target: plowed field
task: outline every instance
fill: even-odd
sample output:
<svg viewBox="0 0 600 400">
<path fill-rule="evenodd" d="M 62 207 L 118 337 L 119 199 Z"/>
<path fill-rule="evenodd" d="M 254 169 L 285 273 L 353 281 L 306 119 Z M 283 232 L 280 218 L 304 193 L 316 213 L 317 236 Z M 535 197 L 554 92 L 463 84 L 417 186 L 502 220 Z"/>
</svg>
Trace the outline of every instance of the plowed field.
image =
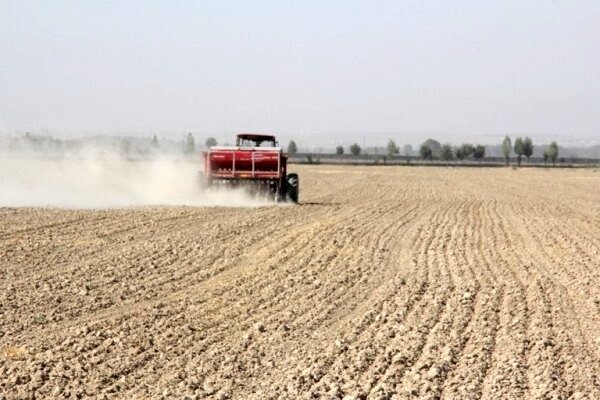
<svg viewBox="0 0 600 400">
<path fill-rule="evenodd" d="M 219 399 L 373 398 L 600 399 L 600 170 L 491 169 L 309 166 L 293 168 L 301 175 L 301 205 L 248 208 L 200 207 L 156 207 L 108 210 L 0 209 L 0 398 Z"/>
</svg>

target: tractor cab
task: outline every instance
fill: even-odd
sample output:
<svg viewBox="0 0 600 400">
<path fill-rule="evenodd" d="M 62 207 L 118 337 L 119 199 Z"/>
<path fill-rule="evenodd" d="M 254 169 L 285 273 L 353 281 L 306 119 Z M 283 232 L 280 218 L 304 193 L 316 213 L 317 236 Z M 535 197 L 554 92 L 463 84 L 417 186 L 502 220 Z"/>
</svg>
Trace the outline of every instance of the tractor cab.
<svg viewBox="0 0 600 400">
<path fill-rule="evenodd" d="M 268 147 L 273 148 L 278 147 L 278 143 L 275 138 L 276 137 L 271 135 L 251 134 L 238 134 L 236 140 L 236 147 Z"/>
</svg>

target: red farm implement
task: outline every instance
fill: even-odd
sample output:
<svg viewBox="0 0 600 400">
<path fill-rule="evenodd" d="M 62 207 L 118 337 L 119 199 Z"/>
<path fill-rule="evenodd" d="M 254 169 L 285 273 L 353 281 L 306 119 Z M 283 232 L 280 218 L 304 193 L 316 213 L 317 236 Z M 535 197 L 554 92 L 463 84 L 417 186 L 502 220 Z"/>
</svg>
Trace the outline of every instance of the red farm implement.
<svg viewBox="0 0 600 400">
<path fill-rule="evenodd" d="M 214 146 L 203 153 L 204 171 L 201 177 L 201 184 L 206 187 L 222 186 L 229 187 L 246 187 L 251 193 L 263 194 L 277 201 L 289 200 L 297 204 L 299 192 L 299 179 L 296 173 L 287 174 L 287 163 L 288 157 L 279 146 L 274 136 L 254 134 L 238 134 L 235 146 Z"/>
</svg>

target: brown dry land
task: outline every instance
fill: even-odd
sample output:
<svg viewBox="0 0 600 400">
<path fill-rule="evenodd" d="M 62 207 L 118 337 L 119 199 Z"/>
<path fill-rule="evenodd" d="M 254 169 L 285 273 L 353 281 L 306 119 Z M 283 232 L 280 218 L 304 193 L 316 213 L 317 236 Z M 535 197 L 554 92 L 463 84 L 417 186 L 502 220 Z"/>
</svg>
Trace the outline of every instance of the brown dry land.
<svg viewBox="0 0 600 400">
<path fill-rule="evenodd" d="M 539 399 L 600 398 L 600 170 L 442 169 L 438 168 L 296 166 L 301 176 L 301 206 L 240 208 L 167 207 L 93 211 L 0 208 L 0 398 L 99 398 L 118 399 L 203 398 L 236 399 L 357 398 Z"/>
</svg>

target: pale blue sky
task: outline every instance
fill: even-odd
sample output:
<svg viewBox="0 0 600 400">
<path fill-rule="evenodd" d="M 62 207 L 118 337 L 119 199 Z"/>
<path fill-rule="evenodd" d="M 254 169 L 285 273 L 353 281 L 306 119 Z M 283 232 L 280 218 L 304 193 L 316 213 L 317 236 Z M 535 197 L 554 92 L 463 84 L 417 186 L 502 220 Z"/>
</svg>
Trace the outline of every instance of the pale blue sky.
<svg viewBox="0 0 600 400">
<path fill-rule="evenodd" d="M 269 131 L 288 137 L 310 138 L 367 136 L 372 142 L 393 135 L 417 142 L 421 135 L 435 136 L 443 141 L 471 137 L 489 138 L 506 133 L 527 133 L 542 138 L 556 136 L 585 140 L 600 137 L 600 1 L 162 1 L 0 1 L 0 132 L 48 129 L 52 132 L 193 132 L 225 135 L 239 131 Z"/>
</svg>

